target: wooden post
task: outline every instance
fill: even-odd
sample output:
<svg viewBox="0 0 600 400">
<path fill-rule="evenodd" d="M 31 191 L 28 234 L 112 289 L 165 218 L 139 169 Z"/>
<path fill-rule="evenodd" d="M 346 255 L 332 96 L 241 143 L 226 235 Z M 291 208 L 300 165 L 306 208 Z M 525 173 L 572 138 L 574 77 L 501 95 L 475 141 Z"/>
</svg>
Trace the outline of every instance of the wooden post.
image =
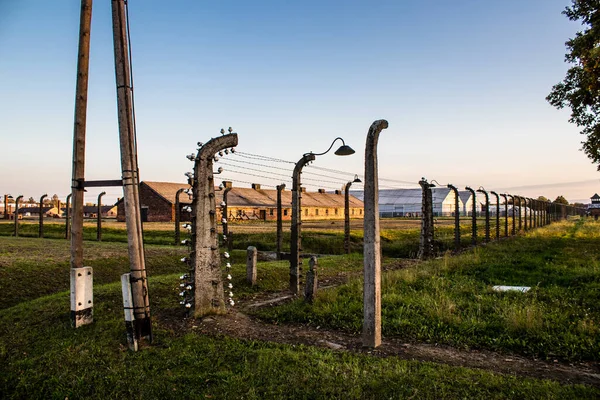
<svg viewBox="0 0 600 400">
<path fill-rule="evenodd" d="M 39 219 L 39 230 L 38 234 L 39 238 L 43 238 L 44 236 L 44 229 L 43 222 L 44 224 L 43 213 L 43 201 L 47 196 L 47 194 L 45 194 L 40 197 L 40 200 L 39 205 L 40 203 L 39 212 L 40 210 Z"/>
<path fill-rule="evenodd" d="M 14 218 L 15 218 L 14 225 L 14 236 L 18 238 L 19 230 L 19 222 L 18 224 L 19 218 L 19 204 L 20 200 L 24 197 L 20 195 L 16 198 L 15 203 L 15 207 Z"/>
<path fill-rule="evenodd" d="M 97 241 L 101 241 L 102 239 L 102 207 L 101 198 L 107 193 L 103 191 L 98 195 L 97 204 Z"/>
<path fill-rule="evenodd" d="M 376 120 L 371 126 L 368 131 L 365 150 L 364 199 L 364 272 L 363 309 L 364 316 L 362 340 L 363 346 L 373 348 L 378 347 L 381 343 L 381 265 L 380 242 L 379 210 L 378 203 L 378 180 L 377 147 L 380 132 L 388 127 L 388 122 L 384 120 Z"/>
<path fill-rule="evenodd" d="M 282 192 L 285 188 L 285 184 L 281 184 L 276 186 L 277 192 L 277 259 L 281 261 L 282 245 L 283 238 L 282 219 Z"/>
<path fill-rule="evenodd" d="M 515 199 L 518 199 L 519 203 L 518 221 L 518 231 L 520 232 L 522 229 L 522 200 L 521 196 L 515 196 Z"/>
<path fill-rule="evenodd" d="M 137 141 L 135 133 L 133 106 L 133 86 L 131 74 L 128 43 L 128 36 L 125 5 L 124 0 L 112 0 L 112 14 L 118 113 L 119 132 L 125 215 L 128 238 L 128 251 L 131 274 L 130 279 L 134 312 L 134 324 L 136 339 L 143 337 L 152 342 L 152 336 L 148 290 L 143 243 L 141 211 L 139 196 L 139 173 L 137 155 Z"/>
<path fill-rule="evenodd" d="M 298 295 L 300 291 L 300 266 L 302 263 L 300 256 L 301 248 L 301 200 L 302 196 L 301 185 L 301 176 L 302 168 L 311 161 L 315 161 L 315 155 L 311 153 L 302 155 L 304 156 L 297 162 L 293 171 L 292 200 L 292 215 L 291 230 L 290 253 L 290 273 L 289 288 L 293 295 Z"/>
<path fill-rule="evenodd" d="M 92 0 L 81 0 L 81 6 L 77 74 L 75 106 L 73 149 L 73 159 L 71 192 L 73 205 L 72 210 L 72 222 L 70 227 L 67 219 L 67 234 L 70 230 L 71 244 L 70 248 L 71 288 L 75 291 L 74 296 L 82 296 L 76 291 L 80 290 L 73 280 L 80 272 L 83 267 L 83 215 L 84 193 L 85 149 L 87 106 L 89 59 L 92 7 Z M 92 309 L 78 310 L 74 309 L 72 302 L 71 307 L 71 323 L 74 328 L 93 322 Z M 82 314 L 86 314 L 87 318 L 78 318 Z"/>
<path fill-rule="evenodd" d="M 218 151 L 238 145 L 238 134 L 232 133 L 212 139 L 200 148 L 196 157 L 194 167 L 192 217 L 192 234 L 193 246 L 191 256 L 191 261 L 193 270 L 194 292 L 194 317 L 200 317 L 209 314 L 226 313 L 217 229 L 217 220 L 214 187 L 213 164 L 215 155 Z"/>
<path fill-rule="evenodd" d="M 254 286 L 256 284 L 257 274 L 257 248 L 253 246 L 249 246 L 247 249 L 246 275 L 246 279 L 250 286 Z"/>
<path fill-rule="evenodd" d="M 307 274 L 305 289 L 305 294 L 304 298 L 306 302 L 312 304 L 317 293 L 318 281 L 317 271 L 318 269 L 318 262 L 316 256 L 311 256 L 309 263 L 309 270 Z"/>
</svg>

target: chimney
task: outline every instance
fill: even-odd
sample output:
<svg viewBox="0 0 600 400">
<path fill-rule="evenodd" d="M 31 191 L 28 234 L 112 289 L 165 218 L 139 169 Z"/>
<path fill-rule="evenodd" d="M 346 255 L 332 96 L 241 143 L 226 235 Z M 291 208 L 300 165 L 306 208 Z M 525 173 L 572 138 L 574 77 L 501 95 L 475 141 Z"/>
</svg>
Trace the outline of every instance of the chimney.
<svg viewBox="0 0 600 400">
<path fill-rule="evenodd" d="M 326 192 L 325 189 L 318 189 L 318 193 L 324 194 Z"/>
<path fill-rule="evenodd" d="M 341 195 L 342 194 L 341 190 L 335 190 L 335 194 L 337 195 Z"/>
<path fill-rule="evenodd" d="M 300 191 L 301 193 L 305 193 L 306 192 L 306 188 L 304 187 L 300 187 Z"/>
<path fill-rule="evenodd" d="M 223 181 L 223 184 L 224 188 L 232 188 L 232 181 Z"/>
<path fill-rule="evenodd" d="M 260 190 L 261 189 L 261 185 L 259 184 L 253 183 L 252 185 L 252 189 L 256 190 Z"/>
</svg>

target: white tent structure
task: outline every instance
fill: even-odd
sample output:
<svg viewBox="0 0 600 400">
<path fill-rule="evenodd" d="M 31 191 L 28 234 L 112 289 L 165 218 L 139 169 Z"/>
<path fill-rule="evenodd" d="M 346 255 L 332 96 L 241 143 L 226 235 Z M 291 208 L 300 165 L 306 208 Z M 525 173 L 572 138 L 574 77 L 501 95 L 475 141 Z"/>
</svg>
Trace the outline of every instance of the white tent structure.
<svg viewBox="0 0 600 400">
<path fill-rule="evenodd" d="M 422 191 L 419 187 L 418 189 L 379 189 L 379 213 L 381 218 L 390 217 L 417 217 L 421 216 L 422 208 Z M 454 216 L 454 211 L 455 197 L 452 189 L 436 187 L 432 188 L 433 210 L 434 216 Z M 360 191 L 352 191 L 349 193 L 363 201 L 364 199 L 364 192 Z M 463 210 L 462 200 L 459 193 L 459 210 Z"/>
</svg>

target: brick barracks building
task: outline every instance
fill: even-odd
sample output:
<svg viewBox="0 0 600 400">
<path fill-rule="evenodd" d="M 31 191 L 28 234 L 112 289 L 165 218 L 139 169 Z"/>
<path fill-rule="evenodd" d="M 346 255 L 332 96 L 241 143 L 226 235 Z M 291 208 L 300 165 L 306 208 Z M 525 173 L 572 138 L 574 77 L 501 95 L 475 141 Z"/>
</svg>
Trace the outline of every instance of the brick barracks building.
<svg viewBox="0 0 600 400">
<path fill-rule="evenodd" d="M 226 182 L 226 187 L 230 188 L 227 195 L 228 220 L 259 220 L 268 221 L 277 219 L 277 189 L 261 189 L 260 184 L 253 184 L 251 188 L 232 187 L 230 182 Z M 175 197 L 178 190 L 183 188 L 187 189 L 190 185 L 179 183 L 142 181 L 140 185 L 140 201 L 142 209 L 142 218 L 144 222 L 173 222 L 175 218 Z M 303 187 L 301 216 L 303 220 L 331 220 L 344 218 L 344 195 L 340 190 L 333 193 L 326 193 L 323 188 L 316 192 L 306 192 Z M 349 198 L 350 218 L 363 218 L 364 208 L 363 202 L 350 194 Z M 291 190 L 282 190 L 282 220 L 291 220 L 291 205 L 292 201 Z M 125 221 L 123 198 L 117 202 L 117 221 Z M 223 195 L 223 190 L 215 188 L 215 200 L 220 219 L 220 205 Z M 180 207 L 191 204 L 191 198 L 184 192 L 180 194 Z M 189 220 L 190 214 L 182 211 L 181 216 L 182 221 Z"/>
</svg>

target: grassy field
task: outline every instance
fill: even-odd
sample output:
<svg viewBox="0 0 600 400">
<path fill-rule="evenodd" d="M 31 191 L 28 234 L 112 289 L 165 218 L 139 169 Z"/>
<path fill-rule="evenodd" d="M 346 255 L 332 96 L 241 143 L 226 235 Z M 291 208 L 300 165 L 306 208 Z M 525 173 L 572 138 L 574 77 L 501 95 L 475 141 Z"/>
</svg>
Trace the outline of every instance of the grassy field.
<svg viewBox="0 0 600 400">
<path fill-rule="evenodd" d="M 181 247 L 148 245 L 146 249 L 151 307 L 153 313 L 155 342 L 136 353 L 127 351 L 119 279 L 128 268 L 126 243 L 85 241 L 85 264 L 95 267 L 94 324 L 75 330 L 69 325 L 69 249 L 67 240 L 0 237 L 0 393 L 2 398 L 145 398 L 357 398 L 507 398 L 530 399 L 599 398 L 600 389 L 581 385 L 564 385 L 557 382 L 504 375 L 486 371 L 321 349 L 302 345 L 287 345 L 198 334 L 192 321 L 183 322 L 184 314 L 178 303 L 178 276 L 184 269 L 179 259 L 185 250 Z M 397 269 L 397 260 L 386 256 L 383 282 L 384 334 L 416 341 L 448 344 L 459 347 L 481 347 L 508 353 L 572 360 L 598 360 L 599 283 L 600 224 L 590 221 L 557 223 L 529 234 L 461 254 Z M 337 288 L 320 291 L 315 305 L 307 306 L 300 301 L 260 311 L 261 317 L 280 323 L 302 322 L 355 332 L 360 330 L 362 255 L 356 254 L 320 258 L 319 280 L 348 279 L 348 283 Z M 241 304 L 266 293 L 285 290 L 288 278 L 287 262 L 260 262 L 258 286 L 250 288 L 245 282 L 245 251 L 233 251 L 234 292 Z M 534 287 L 528 294 L 496 293 L 489 288 L 495 284 L 520 284 Z M 410 229 L 384 231 L 389 245 L 401 248 L 402 232 Z"/>
<path fill-rule="evenodd" d="M 403 337 L 407 340 L 439 343 L 468 348 L 483 348 L 545 358 L 572 360 L 600 360 L 600 266 L 598 261 L 600 224 L 590 221 L 584 224 L 582 219 L 576 223 L 570 222 L 557 223 L 502 243 L 494 243 L 457 256 L 449 256 L 419 264 L 415 267 L 389 272 L 382 277 L 383 335 Z M 362 282 L 357 279 L 341 287 L 321 292 L 312 307 L 300 301 L 259 311 L 261 317 L 280 322 L 300 322 L 357 332 L 361 331 L 362 317 Z M 531 286 L 528 293 L 493 291 L 492 285 Z"/>
<path fill-rule="evenodd" d="M 416 219 L 396 218 L 381 220 L 381 242 L 383 254 L 388 257 L 416 258 L 418 251 L 421 220 Z M 303 221 L 302 247 L 305 253 L 336 255 L 345 254 L 344 243 L 344 220 L 329 220 L 325 221 Z M 276 224 L 272 221 L 237 221 L 230 224 L 230 230 L 233 241 L 233 248 L 243 250 L 250 246 L 255 246 L 260 251 L 276 251 Z M 174 245 L 174 223 L 153 222 L 144 224 L 144 242 L 153 245 Z M 439 254 L 454 247 L 454 218 L 437 218 L 435 224 L 435 249 Z M 127 242 L 126 225 L 113 219 L 102 221 L 102 242 Z M 65 234 L 64 220 L 47 219 L 44 224 L 44 238 L 64 239 Z M 362 234 L 363 220 L 351 220 L 351 229 L 350 244 L 351 252 L 362 253 Z M 39 222 L 34 219 L 19 221 L 19 237 L 38 237 Z M 471 244 L 471 218 L 461 218 L 461 244 L 464 249 Z M 84 224 L 84 240 L 95 241 L 97 237 L 96 220 L 87 220 Z M 0 220 L 0 236 L 14 236 L 14 221 Z M 285 220 L 283 227 L 283 252 L 289 252 L 290 234 L 290 222 Z M 480 244 L 485 238 L 485 220 L 480 218 L 477 223 L 478 227 L 477 237 Z M 491 225 L 491 238 L 495 237 L 495 225 Z M 185 239 L 185 230 L 181 230 L 181 237 Z M 503 219 L 500 224 L 503 228 Z"/>
</svg>

